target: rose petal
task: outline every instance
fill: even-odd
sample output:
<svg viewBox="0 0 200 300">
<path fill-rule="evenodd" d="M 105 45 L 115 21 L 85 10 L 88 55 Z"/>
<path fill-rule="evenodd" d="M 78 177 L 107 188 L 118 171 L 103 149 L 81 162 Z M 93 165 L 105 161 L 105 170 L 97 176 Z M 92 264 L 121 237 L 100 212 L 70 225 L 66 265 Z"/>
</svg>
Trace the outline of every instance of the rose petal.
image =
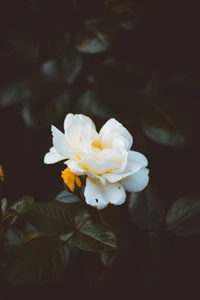
<svg viewBox="0 0 200 300">
<path fill-rule="evenodd" d="M 53 141 L 53 145 L 54 145 L 56 151 L 62 156 L 66 158 L 72 158 L 74 156 L 73 154 L 70 146 L 65 139 L 65 137 L 63 133 L 54 126 L 52 126 Z"/>
<path fill-rule="evenodd" d="M 92 123 L 91 122 L 87 122 L 84 126 L 82 130 L 81 135 L 80 150 L 86 152 L 90 152 L 92 147 L 92 143 L 95 141 L 97 142 L 95 143 L 100 143 L 100 140 L 99 135 L 93 127 Z"/>
<path fill-rule="evenodd" d="M 145 167 L 148 165 L 148 161 L 146 157 L 142 154 L 140 152 L 132 151 L 133 150 L 129 151 L 128 156 L 128 160 L 131 160 L 137 162 L 141 164 Z"/>
<path fill-rule="evenodd" d="M 106 180 L 101 176 L 96 175 L 89 171 L 84 169 L 80 166 L 79 161 L 69 161 L 67 164 L 69 168 L 70 168 L 72 172 L 79 176 L 83 175 L 87 175 L 88 177 L 98 179 L 100 180 L 102 184 L 105 184 L 106 182 Z"/>
<path fill-rule="evenodd" d="M 52 164 L 60 161 L 66 159 L 66 158 L 59 154 L 54 147 L 51 147 L 48 153 L 46 153 L 46 155 L 44 157 L 44 163 L 48 164 Z"/>
<path fill-rule="evenodd" d="M 120 123 L 114 119 L 113 118 L 109 120 L 105 123 L 105 124 L 101 129 L 100 131 L 101 141 L 103 147 L 107 147 L 111 148 L 112 146 L 112 144 L 115 139 L 119 139 L 123 141 L 125 147 L 128 151 L 131 147 L 133 142 L 133 139 L 131 135 L 127 129 Z"/>
<path fill-rule="evenodd" d="M 136 162 L 132 161 L 128 161 L 127 164 L 127 166 L 123 173 L 119 174 L 115 173 L 110 173 L 102 174 L 102 175 L 105 179 L 111 183 L 118 182 L 116 181 L 121 181 L 122 179 L 127 177 L 128 176 L 137 172 L 143 167 L 142 165 Z"/>
<path fill-rule="evenodd" d="M 127 177 L 121 180 L 121 183 L 127 192 L 139 192 L 143 190 L 147 185 L 149 181 L 149 169 L 145 168 L 143 168 L 138 171 L 138 172 Z"/>
<path fill-rule="evenodd" d="M 86 185 L 84 193 L 86 201 L 86 203 L 99 209 L 103 209 L 104 208 L 110 203 L 117 205 L 120 205 L 124 203 L 126 198 L 126 194 L 124 189 L 119 182 L 114 184 L 107 183 L 104 185 L 100 184 L 102 183 L 97 179 L 86 178 Z"/>
<path fill-rule="evenodd" d="M 96 128 L 92 120 L 88 117 L 84 115 L 80 114 L 75 114 L 69 113 L 66 117 L 64 121 L 64 128 L 65 132 L 66 132 L 68 128 L 71 124 L 76 123 L 80 125 L 82 128 L 86 123 L 90 122 L 91 123 L 93 128 L 95 129 Z"/>
</svg>

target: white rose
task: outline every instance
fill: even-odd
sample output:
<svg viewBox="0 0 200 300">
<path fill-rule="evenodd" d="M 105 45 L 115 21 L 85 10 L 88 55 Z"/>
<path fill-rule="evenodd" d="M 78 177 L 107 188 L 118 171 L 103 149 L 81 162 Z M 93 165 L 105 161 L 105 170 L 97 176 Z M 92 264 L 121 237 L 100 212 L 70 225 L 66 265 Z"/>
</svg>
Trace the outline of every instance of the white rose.
<svg viewBox="0 0 200 300">
<path fill-rule="evenodd" d="M 98 133 L 92 120 L 88 117 L 80 114 L 76 115 L 70 113 L 66 117 L 64 123 L 64 134 L 57 129 L 56 127 L 52 126 L 53 142 L 53 146 L 43 159 L 46 164 L 51 164 L 65 159 L 65 164 L 69 167 L 71 171 L 77 175 L 86 175 L 86 185 L 84 193 L 86 203 L 101 209 L 105 207 L 110 203 L 117 205 L 124 204 L 126 197 L 126 191 L 131 192 L 138 192 L 144 189 L 148 183 L 149 179 L 148 175 L 149 171 L 146 167 L 149 163 L 143 154 L 131 150 L 133 139 L 128 130 L 120 123 L 114 119 L 108 120 Z"/>
</svg>

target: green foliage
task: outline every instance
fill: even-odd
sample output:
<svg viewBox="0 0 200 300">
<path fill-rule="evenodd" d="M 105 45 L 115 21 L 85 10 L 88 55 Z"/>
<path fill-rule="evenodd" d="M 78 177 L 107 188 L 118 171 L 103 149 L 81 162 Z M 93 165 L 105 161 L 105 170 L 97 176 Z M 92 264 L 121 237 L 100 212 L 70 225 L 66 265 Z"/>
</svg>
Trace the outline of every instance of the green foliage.
<svg viewBox="0 0 200 300">
<path fill-rule="evenodd" d="M 83 250 L 98 252 L 106 250 L 111 250 L 117 247 L 117 244 L 115 236 L 112 231 L 109 230 L 99 224 L 94 224 L 92 225 L 88 224 L 83 225 L 80 230 L 74 235 L 73 239 L 73 243 L 78 247 Z"/>
<path fill-rule="evenodd" d="M 172 299 L 184 298 L 187 293 L 193 298 L 192 291 L 199 290 L 198 274 L 200 265 L 199 254 L 200 248 L 199 203 L 200 153 L 199 132 L 200 123 L 199 112 L 200 81 L 199 44 L 199 10 L 194 2 L 182 1 L 93 0 L 21 1 L 2 0 L 0 4 L 0 121 L 1 135 L 0 158 L 7 167 L 7 177 L 0 175 L 0 281 L 5 278 L 9 287 L 9 277 L 14 286 L 34 285 L 49 284 L 41 298 L 48 298 L 52 281 L 61 281 L 64 270 L 70 274 L 64 284 L 64 294 L 75 284 L 74 290 L 90 292 L 94 298 L 133 298 Z M 69 112 L 86 114 L 92 118 L 98 129 L 110 118 L 114 117 L 129 129 L 134 139 L 133 149 L 144 153 L 149 160 L 150 179 L 155 185 L 149 185 L 143 192 L 127 194 L 127 201 L 120 207 L 110 205 L 99 212 L 86 205 L 82 194 L 80 198 L 66 191 L 61 192 L 50 202 L 61 188 L 60 168 L 43 166 L 43 155 L 51 145 L 49 129 L 52 124 L 62 128 L 64 116 Z M 30 195 L 14 201 L 25 191 L 35 196 L 36 203 Z M 64 297 L 62 293 L 57 288 L 56 298 Z M 71 265 L 68 269 L 69 248 Z M 5 197 L 9 200 L 7 209 Z"/>
<path fill-rule="evenodd" d="M 54 237 L 39 237 L 28 240 L 23 246 L 22 245 L 13 263 L 11 272 L 10 276 L 11 284 L 20 286 L 21 285 L 25 286 L 30 285 L 42 285 L 46 283 L 59 280 L 64 270 L 67 266 L 69 259 L 69 250 L 67 245 L 63 244 L 58 238 Z"/>
<path fill-rule="evenodd" d="M 30 212 L 28 213 L 27 218 L 29 222 L 39 229 L 49 234 L 55 235 L 59 235 L 64 234 L 71 232 L 75 229 L 75 223 L 73 218 L 69 213 L 67 209 L 64 209 L 64 206 L 60 205 L 58 202 L 50 203 L 52 202 L 48 202 L 46 203 L 35 203 Z"/>
<path fill-rule="evenodd" d="M 200 233 L 200 199 L 198 195 L 192 195 L 185 197 L 181 198 L 174 202 L 170 209 L 169 209 L 167 217 L 167 225 L 172 232 L 177 235 L 184 236 L 190 236 L 195 235 Z"/>
<path fill-rule="evenodd" d="M 30 211 L 32 207 L 33 206 L 35 201 L 33 197 L 29 196 L 23 196 L 23 197 L 18 200 L 18 201 L 13 204 L 12 204 L 10 208 L 11 208 L 17 212 L 18 214 L 22 215 Z"/>
<path fill-rule="evenodd" d="M 127 212 L 125 208 L 126 207 L 110 205 L 108 206 L 99 212 L 101 220 L 106 227 L 107 225 L 107 227 L 118 235 L 122 235 L 128 230 L 130 223 L 129 225 L 129 220 Z"/>
<path fill-rule="evenodd" d="M 130 217 L 137 226 L 142 229 L 151 229 L 157 227 L 163 223 L 165 219 L 166 211 L 166 206 L 164 201 L 164 197 L 159 191 L 159 190 L 154 187 L 150 184 L 149 184 L 145 190 L 139 193 L 130 193 L 128 201 L 129 201 L 128 205 Z"/>
</svg>

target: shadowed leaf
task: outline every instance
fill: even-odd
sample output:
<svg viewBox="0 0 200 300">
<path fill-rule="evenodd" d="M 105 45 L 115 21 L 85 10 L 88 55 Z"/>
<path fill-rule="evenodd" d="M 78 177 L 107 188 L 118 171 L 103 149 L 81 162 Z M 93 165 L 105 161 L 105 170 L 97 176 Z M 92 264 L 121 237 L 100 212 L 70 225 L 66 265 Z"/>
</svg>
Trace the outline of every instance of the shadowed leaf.
<svg viewBox="0 0 200 300">
<path fill-rule="evenodd" d="M 116 238 L 113 232 L 109 230 L 101 225 L 98 224 L 96 225 L 85 224 L 83 227 L 81 227 L 80 231 L 76 233 L 73 239 L 74 244 L 79 248 L 83 250 L 96 252 L 115 249 L 117 246 Z"/>
<path fill-rule="evenodd" d="M 200 198 L 197 196 L 188 196 L 188 197 L 177 199 L 179 200 L 175 201 L 169 210 L 167 216 L 167 220 L 166 220 L 168 228 L 174 233 L 177 235 L 184 236 L 188 236 L 198 234 L 200 233 Z"/>
<path fill-rule="evenodd" d="M 49 282 L 56 281 L 60 280 L 63 272 L 67 266 L 69 258 L 69 251 L 68 246 L 63 244 L 60 240 L 55 237 L 38 237 L 30 240 L 21 247 L 16 258 L 13 263 L 10 276 L 11 284 L 15 286 L 42 285 Z"/>
<path fill-rule="evenodd" d="M 151 229 L 155 227 L 160 225 L 165 219 L 166 211 L 166 207 L 164 202 L 163 201 L 163 197 L 164 196 L 160 195 L 159 191 L 154 188 L 149 184 L 146 189 L 141 192 L 137 193 L 130 193 L 128 200 L 129 213 L 132 220 L 139 228 L 144 229 Z"/>
<path fill-rule="evenodd" d="M 22 215 L 26 213 L 31 210 L 32 206 L 33 206 L 35 201 L 33 197 L 29 196 L 24 196 L 21 198 L 13 204 L 12 204 L 10 208 L 11 208 L 18 212 L 17 213 Z"/>
<path fill-rule="evenodd" d="M 32 209 L 28 214 L 27 217 L 29 222 L 39 229 L 46 233 L 56 235 L 60 235 L 65 234 L 71 232 L 75 229 L 75 223 L 73 218 L 69 213 L 67 209 L 62 205 L 61 205 L 57 202 L 49 202 L 47 203 L 35 203 L 35 204 Z"/>
</svg>

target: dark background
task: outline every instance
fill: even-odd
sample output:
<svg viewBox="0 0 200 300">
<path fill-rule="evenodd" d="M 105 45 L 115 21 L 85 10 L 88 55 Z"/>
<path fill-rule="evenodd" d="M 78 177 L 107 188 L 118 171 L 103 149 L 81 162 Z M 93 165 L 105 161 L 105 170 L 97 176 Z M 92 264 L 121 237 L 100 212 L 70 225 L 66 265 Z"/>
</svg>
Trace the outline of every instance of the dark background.
<svg viewBox="0 0 200 300">
<path fill-rule="evenodd" d="M 199 35 L 200 26 L 199 9 L 194 1 L 160 1 L 156 0 L 130 1 L 107 1 L 111 7 L 115 5 L 128 5 L 132 8 L 122 19 L 128 20 L 128 30 L 116 25 L 116 20 L 105 5 L 106 1 L 72 0 L 43 1 L 32 0 L 5 1 L 0 2 L 0 160 L 6 175 L 4 192 L 10 204 L 25 194 L 32 195 L 38 201 L 49 201 L 64 188 L 59 174 L 63 168 L 62 163 L 47 166 L 43 162 L 44 155 L 52 145 L 50 126 L 54 124 L 61 129 L 64 117 L 68 112 L 83 113 L 92 117 L 99 127 L 110 117 L 116 117 L 129 129 L 135 138 L 136 150 L 140 150 L 149 158 L 149 167 L 153 178 L 163 189 L 168 197 L 167 204 L 172 203 L 176 198 L 190 193 L 199 189 L 200 170 L 199 115 L 200 52 Z M 109 278 L 98 298 L 141 299 L 156 297 L 163 299 L 193 299 L 199 295 L 200 262 L 199 257 L 200 243 L 199 236 L 188 238 L 171 238 L 173 257 L 170 265 L 164 267 L 164 276 L 160 279 L 157 268 L 144 260 L 142 268 L 147 264 L 142 274 L 133 273 L 134 263 L 125 263 L 115 277 Z M 174 143 L 173 147 L 157 143 L 146 134 L 142 128 L 143 120 L 146 115 L 159 122 L 150 109 L 155 100 L 176 120 L 185 134 L 186 148 L 180 146 L 181 142 Z M 19 290 L 6 293 L 5 297 L 23 297 L 28 294 L 27 299 L 38 299 L 86 296 L 95 299 L 93 288 L 85 285 L 84 280 L 75 282 L 70 281 L 71 285 L 68 291 L 64 283 L 48 287 Z M 100 30 L 110 47 L 105 51 L 98 50 L 91 55 L 83 44 L 88 35 L 83 29 L 84 22 L 92 18 L 103 18 L 103 25 L 96 29 L 92 27 L 92 37 L 98 35 Z M 41 73 L 42 67 L 49 60 L 57 63 L 48 74 Z M 83 273 L 86 266 L 81 266 Z M 141 244 L 139 250 L 146 246 Z M 75 280 L 76 273 L 71 277 Z"/>
</svg>

